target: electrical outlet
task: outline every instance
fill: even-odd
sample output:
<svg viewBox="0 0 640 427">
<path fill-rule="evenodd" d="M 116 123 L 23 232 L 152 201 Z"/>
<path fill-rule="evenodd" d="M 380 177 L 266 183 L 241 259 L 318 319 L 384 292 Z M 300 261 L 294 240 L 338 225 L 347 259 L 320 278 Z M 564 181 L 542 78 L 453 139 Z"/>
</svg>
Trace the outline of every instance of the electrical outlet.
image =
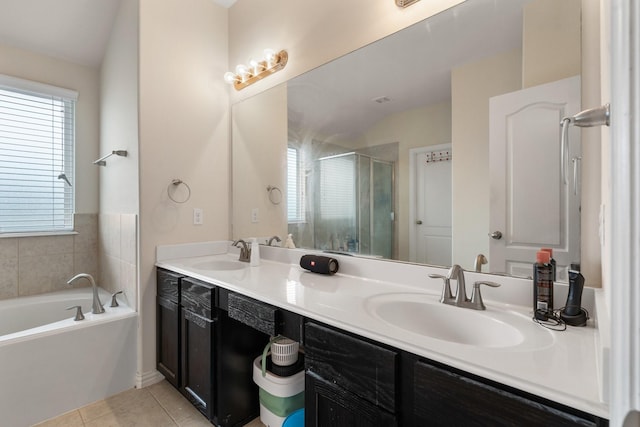
<svg viewBox="0 0 640 427">
<path fill-rule="evenodd" d="M 203 223 L 203 210 L 199 208 L 194 208 L 193 211 L 193 224 L 196 225 L 202 225 Z"/>
<path fill-rule="evenodd" d="M 251 212 L 251 222 L 254 223 L 258 223 L 259 221 L 259 209 L 257 208 L 253 208 Z"/>
</svg>

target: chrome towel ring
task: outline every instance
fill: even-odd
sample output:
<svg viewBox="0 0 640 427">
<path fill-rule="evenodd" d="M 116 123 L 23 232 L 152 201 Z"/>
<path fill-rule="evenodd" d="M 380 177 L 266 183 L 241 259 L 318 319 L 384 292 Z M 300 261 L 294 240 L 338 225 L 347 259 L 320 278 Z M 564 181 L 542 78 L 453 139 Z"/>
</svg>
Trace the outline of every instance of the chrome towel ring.
<svg viewBox="0 0 640 427">
<path fill-rule="evenodd" d="M 190 198 L 191 194 L 191 189 L 187 183 L 179 179 L 173 179 L 167 188 L 167 194 L 170 200 L 174 202 L 179 204 L 187 202 Z M 174 198 L 179 186 L 185 186 L 186 192 L 186 196 L 184 196 L 182 200 Z"/>
<path fill-rule="evenodd" d="M 281 203 L 282 199 L 282 191 L 276 186 L 268 185 L 270 186 L 267 186 L 268 195 L 269 199 L 272 204 L 277 205 Z"/>
</svg>

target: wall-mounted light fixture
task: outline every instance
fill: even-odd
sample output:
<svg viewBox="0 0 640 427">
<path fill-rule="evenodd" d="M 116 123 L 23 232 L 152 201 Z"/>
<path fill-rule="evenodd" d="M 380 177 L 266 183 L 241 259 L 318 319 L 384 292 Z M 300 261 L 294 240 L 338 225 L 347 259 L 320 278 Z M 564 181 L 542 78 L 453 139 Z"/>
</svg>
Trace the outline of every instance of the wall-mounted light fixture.
<svg viewBox="0 0 640 427">
<path fill-rule="evenodd" d="M 395 0 L 396 5 L 403 8 L 407 7 L 416 2 L 420 0 Z"/>
<path fill-rule="evenodd" d="M 236 90 L 240 90 L 284 68 L 288 61 L 288 53 L 284 50 L 277 52 L 267 48 L 264 52 L 264 58 L 260 61 L 251 59 L 248 67 L 240 63 L 236 68 L 234 73 L 230 71 L 224 74 L 224 80 L 229 84 L 233 84 Z"/>
</svg>

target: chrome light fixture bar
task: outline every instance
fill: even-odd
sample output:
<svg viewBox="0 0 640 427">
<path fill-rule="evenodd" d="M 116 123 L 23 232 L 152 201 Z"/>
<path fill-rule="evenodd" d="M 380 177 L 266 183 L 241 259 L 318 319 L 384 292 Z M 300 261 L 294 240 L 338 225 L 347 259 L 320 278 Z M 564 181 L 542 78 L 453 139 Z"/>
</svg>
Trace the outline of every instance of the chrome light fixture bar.
<svg viewBox="0 0 640 427">
<path fill-rule="evenodd" d="M 233 85 L 236 90 L 240 90 L 278 71 L 284 68 L 288 61 L 288 53 L 284 50 L 277 52 L 267 48 L 264 52 L 264 58 L 259 61 L 251 59 L 248 67 L 240 63 L 236 68 L 234 73 L 230 71 L 224 74 L 224 81 Z"/>
</svg>

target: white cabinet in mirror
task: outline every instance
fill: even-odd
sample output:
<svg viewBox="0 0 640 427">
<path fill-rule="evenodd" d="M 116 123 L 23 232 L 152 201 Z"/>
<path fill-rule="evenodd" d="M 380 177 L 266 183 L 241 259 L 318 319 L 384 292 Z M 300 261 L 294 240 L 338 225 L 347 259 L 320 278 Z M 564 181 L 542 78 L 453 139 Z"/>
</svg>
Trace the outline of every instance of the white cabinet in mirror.
<svg viewBox="0 0 640 427">
<path fill-rule="evenodd" d="M 564 267 L 580 261 L 580 194 L 592 190 L 571 181 L 560 176 L 561 118 L 580 111 L 581 37 L 581 0 L 554 2 L 539 0 L 469 0 L 457 6 L 232 106 L 233 238 L 293 234 L 297 247 L 346 252 L 386 259 L 445 266 L 456 262 L 471 271 L 480 253 L 489 261 L 480 265 L 481 271 L 529 277 L 537 248 L 550 247 L 560 256 L 558 280 L 565 281 Z M 489 100 L 523 93 L 570 80 L 579 88 L 552 99 L 537 98 L 517 111 L 492 111 Z M 270 184 L 283 189 L 283 202 L 274 206 L 263 189 Z M 571 156 L 580 157 L 580 130 L 573 128 Z M 503 132 L 494 131 L 489 124 L 501 115 Z M 252 222 L 251 210 L 260 209 L 260 222 Z M 489 236 L 498 230 L 502 235 L 501 240 Z M 499 185 L 493 176 L 497 173 L 504 178 Z"/>
</svg>

